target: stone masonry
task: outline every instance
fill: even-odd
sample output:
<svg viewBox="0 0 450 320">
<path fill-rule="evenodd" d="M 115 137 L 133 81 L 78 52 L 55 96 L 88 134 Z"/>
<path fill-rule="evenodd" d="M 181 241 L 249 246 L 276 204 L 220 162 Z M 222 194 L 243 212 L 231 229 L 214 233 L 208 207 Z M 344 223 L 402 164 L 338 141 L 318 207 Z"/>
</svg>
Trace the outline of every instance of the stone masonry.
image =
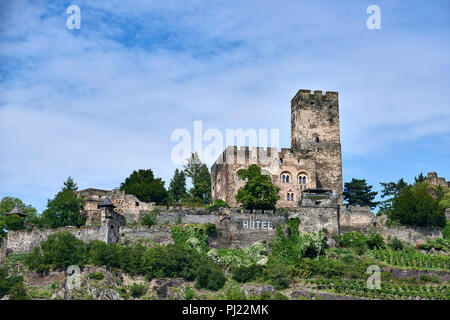
<svg viewBox="0 0 450 320">
<path fill-rule="evenodd" d="M 329 189 L 338 199 L 339 203 L 342 203 L 342 170 L 339 117 L 338 92 L 327 92 L 323 95 L 321 91 L 300 90 L 291 101 L 291 148 L 283 148 L 279 152 L 277 147 L 270 147 L 265 150 L 261 147 L 255 147 L 250 150 L 246 147 L 228 146 L 211 167 L 212 200 L 221 199 L 227 202 L 233 207 L 238 205 L 235 198 L 238 189 L 244 186 L 245 182 L 238 176 L 237 171 L 247 167 L 251 164 L 256 164 L 262 168 L 262 173 L 270 176 L 273 183 L 280 188 L 280 199 L 277 203 L 277 208 L 297 208 L 302 198 L 301 194 L 309 189 Z"/>
</svg>

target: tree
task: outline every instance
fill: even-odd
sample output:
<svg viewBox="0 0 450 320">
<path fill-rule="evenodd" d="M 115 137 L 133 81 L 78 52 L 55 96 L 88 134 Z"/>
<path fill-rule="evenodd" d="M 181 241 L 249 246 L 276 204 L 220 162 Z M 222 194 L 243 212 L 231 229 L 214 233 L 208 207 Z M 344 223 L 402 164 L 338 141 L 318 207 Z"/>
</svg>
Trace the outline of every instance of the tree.
<svg viewBox="0 0 450 320">
<path fill-rule="evenodd" d="M 120 185 L 120 190 L 122 190 L 129 194 L 135 195 L 140 201 L 149 202 L 154 202 L 157 204 L 163 204 L 167 203 L 168 199 L 168 194 L 165 185 L 164 181 L 160 178 L 155 178 L 152 169 L 143 170 L 145 169 L 141 169 L 137 171 L 133 171 L 129 177 Z"/>
<path fill-rule="evenodd" d="M 64 226 L 74 226 L 79 227 L 85 225 L 86 218 L 81 214 L 84 204 L 83 199 L 79 198 L 73 189 L 68 187 L 70 183 L 69 179 L 67 179 L 61 191 L 55 195 L 54 199 L 48 200 L 47 209 L 42 213 L 41 217 L 45 225 L 52 228 L 56 228 Z"/>
<path fill-rule="evenodd" d="M 380 182 L 380 184 L 383 188 L 381 191 L 381 196 L 382 198 L 386 198 L 388 199 L 382 201 L 380 207 L 382 212 L 386 212 L 390 210 L 392 207 L 392 202 L 394 198 L 404 187 L 408 186 L 408 183 L 405 182 L 403 178 L 402 178 L 395 182 Z"/>
<path fill-rule="evenodd" d="M 211 199 L 211 176 L 208 167 L 200 161 L 197 153 L 192 153 L 190 158 L 187 159 L 187 163 L 184 167 L 184 171 L 186 175 L 190 178 L 193 186 L 190 191 L 191 199 L 198 200 L 204 203 L 210 203 Z"/>
<path fill-rule="evenodd" d="M 73 179 L 73 178 L 69 176 L 65 182 L 64 181 L 64 185 L 62 189 L 63 191 L 66 190 L 77 191 L 78 189 L 77 185 Z"/>
<path fill-rule="evenodd" d="M 343 195 L 344 199 L 349 205 L 364 206 L 368 206 L 372 209 L 375 208 L 378 203 L 373 201 L 378 192 L 371 191 L 373 187 L 367 184 L 365 179 L 357 179 L 353 178 L 351 181 L 344 184 L 344 190 Z"/>
<path fill-rule="evenodd" d="M 255 209 L 268 210 L 275 209 L 276 202 L 280 199 L 279 192 L 281 188 L 274 186 L 269 176 L 261 174 L 261 168 L 253 163 L 246 169 L 239 170 L 238 173 L 242 179 L 248 179 L 244 187 L 239 189 L 235 197 L 237 201 L 243 205 L 247 209 L 252 211 Z"/>
<path fill-rule="evenodd" d="M 445 217 L 444 208 L 440 206 L 439 202 L 430 195 L 427 190 L 427 183 L 417 183 L 417 184 L 403 188 L 394 198 L 392 204 L 392 209 L 388 216 L 391 221 L 395 221 L 403 225 L 412 226 L 445 227 Z"/>
<path fill-rule="evenodd" d="M 0 202 L 0 239 L 7 234 L 3 229 L 10 230 L 19 230 L 23 229 L 28 224 L 37 224 L 38 218 L 36 209 L 30 205 L 27 205 L 18 198 L 8 196 L 3 198 Z M 8 216 L 6 215 L 16 206 L 17 206 L 27 215 L 24 219 L 16 215 Z"/>
<path fill-rule="evenodd" d="M 415 179 L 415 183 L 419 183 L 424 182 L 428 179 L 422 174 L 422 171 L 418 176 L 413 179 Z"/>
<path fill-rule="evenodd" d="M 184 198 L 187 192 L 186 189 L 186 174 L 178 169 L 176 169 L 173 176 L 172 180 L 170 182 L 168 191 L 173 200 L 176 202 Z"/>
</svg>

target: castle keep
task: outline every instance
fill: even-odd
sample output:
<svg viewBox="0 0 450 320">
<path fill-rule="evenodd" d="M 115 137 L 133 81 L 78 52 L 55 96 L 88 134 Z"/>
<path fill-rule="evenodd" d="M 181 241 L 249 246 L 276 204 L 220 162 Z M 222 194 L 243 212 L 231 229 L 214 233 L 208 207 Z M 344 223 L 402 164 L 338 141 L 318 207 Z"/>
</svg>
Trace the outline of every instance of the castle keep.
<svg viewBox="0 0 450 320">
<path fill-rule="evenodd" d="M 323 95 L 322 91 L 299 90 L 291 101 L 291 148 L 282 148 L 280 152 L 277 147 L 270 148 L 252 148 L 244 147 L 228 146 L 211 167 L 212 200 L 221 199 L 227 202 L 232 206 L 238 206 L 235 197 L 238 190 L 245 185 L 245 181 L 241 180 L 236 171 L 246 168 L 251 164 L 256 164 L 261 167 L 263 173 L 270 176 L 274 185 L 280 187 L 280 199 L 277 203 L 277 207 L 286 208 L 298 207 L 303 195 L 307 193 L 331 193 L 342 204 L 342 169 L 340 135 L 338 92 L 327 92 Z"/>
</svg>

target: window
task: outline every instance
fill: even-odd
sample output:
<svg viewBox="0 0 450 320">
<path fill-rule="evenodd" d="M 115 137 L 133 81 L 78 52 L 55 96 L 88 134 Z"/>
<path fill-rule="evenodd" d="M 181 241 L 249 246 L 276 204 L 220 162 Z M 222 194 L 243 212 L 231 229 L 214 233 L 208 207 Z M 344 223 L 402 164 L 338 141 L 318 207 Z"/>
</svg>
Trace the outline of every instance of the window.
<svg viewBox="0 0 450 320">
<path fill-rule="evenodd" d="M 294 201 L 294 193 L 290 192 L 287 192 L 286 195 L 286 200 L 289 201 Z"/>
<path fill-rule="evenodd" d="M 290 175 L 288 174 L 283 174 L 281 177 L 282 184 L 283 183 L 289 183 L 290 177 Z"/>
<path fill-rule="evenodd" d="M 306 175 L 302 174 L 301 173 L 298 177 L 298 183 L 302 185 L 303 184 L 304 186 L 307 182 L 307 180 Z"/>
<path fill-rule="evenodd" d="M 237 172 L 237 179 L 238 181 L 242 180 L 239 174 Z"/>
<path fill-rule="evenodd" d="M 280 158 L 280 164 L 284 163 L 283 162 L 283 158 Z"/>
<path fill-rule="evenodd" d="M 135 205 L 138 206 L 139 206 L 139 202 L 135 202 Z"/>
</svg>

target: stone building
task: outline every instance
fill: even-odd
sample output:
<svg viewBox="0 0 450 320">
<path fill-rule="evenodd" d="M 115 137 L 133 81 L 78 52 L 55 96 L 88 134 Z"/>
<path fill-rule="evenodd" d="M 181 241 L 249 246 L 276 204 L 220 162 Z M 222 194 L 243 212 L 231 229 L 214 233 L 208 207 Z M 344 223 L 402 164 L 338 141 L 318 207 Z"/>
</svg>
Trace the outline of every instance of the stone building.
<svg viewBox="0 0 450 320">
<path fill-rule="evenodd" d="M 102 204 L 106 197 L 108 197 L 114 206 L 114 212 L 124 217 L 126 221 L 133 222 L 138 221 L 142 213 L 153 210 L 155 207 L 155 203 L 148 203 L 140 201 L 135 195 L 127 194 L 123 191 L 119 190 L 105 190 L 89 188 L 77 192 L 78 196 L 82 198 L 85 202 L 82 214 L 87 217 L 86 225 L 91 225 L 95 223 L 100 223 L 102 219 L 102 210 L 98 206 Z"/>
<path fill-rule="evenodd" d="M 322 91 L 299 90 L 291 101 L 291 148 L 282 148 L 280 152 L 277 147 L 270 147 L 265 150 L 261 147 L 255 147 L 250 150 L 246 147 L 228 146 L 212 166 L 211 170 L 212 200 L 221 199 L 227 202 L 232 206 L 237 206 L 235 196 L 239 188 L 245 186 L 245 181 L 241 180 L 236 171 L 255 163 L 262 168 L 263 174 L 269 175 L 276 186 L 280 187 L 280 199 L 277 203 L 277 207 L 298 207 L 303 193 L 312 191 L 331 192 L 342 204 L 342 169 L 340 135 L 338 92 L 327 92 L 323 95 Z"/>
<path fill-rule="evenodd" d="M 450 181 L 446 181 L 445 178 L 439 177 L 438 176 L 436 172 L 428 172 L 427 177 L 427 182 L 433 185 L 440 186 L 450 187 Z"/>
</svg>

